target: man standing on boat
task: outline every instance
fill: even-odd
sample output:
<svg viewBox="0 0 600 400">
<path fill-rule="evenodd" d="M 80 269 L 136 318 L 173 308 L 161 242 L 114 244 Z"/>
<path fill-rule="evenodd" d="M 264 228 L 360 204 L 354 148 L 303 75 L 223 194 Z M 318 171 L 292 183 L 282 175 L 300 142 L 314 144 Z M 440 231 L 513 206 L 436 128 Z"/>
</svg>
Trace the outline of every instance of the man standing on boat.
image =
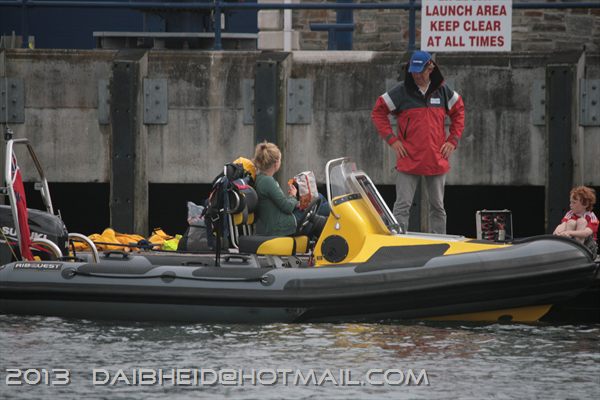
<svg viewBox="0 0 600 400">
<path fill-rule="evenodd" d="M 456 148 L 464 128 L 464 104 L 461 96 L 446 85 L 440 70 L 428 52 L 415 50 L 407 66 L 405 79 L 378 98 L 371 114 L 372 120 L 379 134 L 393 149 L 397 155 L 396 198 L 392 212 L 405 232 L 407 229 L 411 206 L 420 177 L 424 176 L 429 198 L 430 231 L 434 233 L 446 233 L 446 213 L 444 207 L 444 187 L 446 175 L 450 168 L 449 157 Z M 394 135 L 388 114 L 396 115 L 398 127 L 398 135 Z M 446 114 L 451 118 L 451 124 L 447 135 L 444 124 Z"/>
</svg>

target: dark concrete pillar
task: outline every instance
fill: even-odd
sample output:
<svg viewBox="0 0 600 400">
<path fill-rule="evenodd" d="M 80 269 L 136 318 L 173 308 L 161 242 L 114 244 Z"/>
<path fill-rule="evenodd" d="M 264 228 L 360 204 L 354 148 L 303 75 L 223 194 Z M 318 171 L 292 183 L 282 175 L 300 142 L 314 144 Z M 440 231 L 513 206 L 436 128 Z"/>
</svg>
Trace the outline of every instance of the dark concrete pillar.
<svg viewBox="0 0 600 400">
<path fill-rule="evenodd" d="M 286 159 L 285 133 L 286 125 L 286 81 L 290 74 L 291 64 L 288 58 L 289 53 L 275 52 L 262 54 L 256 61 L 254 93 L 254 142 L 258 143 L 265 140 L 277 144 L 282 153 L 282 158 Z M 285 188 L 288 177 L 280 171 L 275 177 L 283 188 Z"/>
<path fill-rule="evenodd" d="M 255 85 L 255 129 L 254 134 L 256 143 L 266 140 L 270 142 L 277 143 L 278 121 L 278 116 L 280 108 L 279 102 L 280 98 L 279 81 L 279 66 L 276 60 L 260 60 L 256 62 Z"/>
<path fill-rule="evenodd" d="M 548 173 L 546 189 L 546 210 L 547 232 L 551 233 L 568 209 L 569 203 L 569 193 L 573 185 L 572 129 L 572 123 L 576 118 L 574 105 L 575 99 L 576 72 L 574 65 L 548 65 L 546 69 L 546 125 L 548 136 Z"/>
<path fill-rule="evenodd" d="M 147 130 L 143 122 L 143 101 L 142 97 L 143 89 L 143 78 L 147 73 L 147 58 L 145 50 L 120 50 L 113 63 L 110 84 L 111 144 L 110 197 L 110 223 L 112 228 L 120 232 L 146 235 L 148 231 L 148 184 L 146 172 L 146 160 Z"/>
<path fill-rule="evenodd" d="M 277 52 L 273 53 L 265 53 L 258 58 L 256 62 L 254 93 L 255 104 L 254 115 L 255 122 L 254 127 L 254 132 L 255 144 L 264 140 L 275 143 L 283 150 L 282 143 L 285 126 L 285 90 L 286 70 L 285 61 L 290 53 Z"/>
</svg>

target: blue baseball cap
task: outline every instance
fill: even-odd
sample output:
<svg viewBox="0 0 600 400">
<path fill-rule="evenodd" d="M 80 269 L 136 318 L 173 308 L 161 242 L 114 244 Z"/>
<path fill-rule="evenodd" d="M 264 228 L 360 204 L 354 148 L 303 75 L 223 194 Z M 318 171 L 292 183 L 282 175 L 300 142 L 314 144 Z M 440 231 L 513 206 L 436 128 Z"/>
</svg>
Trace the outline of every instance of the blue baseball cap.
<svg viewBox="0 0 600 400">
<path fill-rule="evenodd" d="M 422 72 L 425 66 L 431 60 L 431 56 L 428 52 L 422 51 L 414 51 L 410 59 L 408 72 L 413 73 L 413 72 L 418 73 Z"/>
</svg>

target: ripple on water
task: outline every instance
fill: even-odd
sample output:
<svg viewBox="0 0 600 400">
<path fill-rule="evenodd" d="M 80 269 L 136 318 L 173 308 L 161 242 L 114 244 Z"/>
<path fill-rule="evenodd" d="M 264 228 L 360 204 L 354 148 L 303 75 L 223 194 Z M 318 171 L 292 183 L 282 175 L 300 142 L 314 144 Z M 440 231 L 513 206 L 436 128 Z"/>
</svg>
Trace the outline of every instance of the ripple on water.
<svg viewBox="0 0 600 400">
<path fill-rule="evenodd" d="M 28 387 L 27 396 L 17 388 L 0 385 L 1 398 L 82 398 L 163 398 L 236 397 L 268 399 L 290 398 L 441 398 L 596 398 L 600 398 L 600 326 L 497 324 L 386 323 L 376 324 L 277 324 L 259 325 L 114 323 L 39 317 L 0 316 L 0 372 L 10 367 L 35 368 L 66 368 L 71 370 L 73 383 L 67 387 Z M 94 387 L 91 383 L 92 368 L 103 368 L 112 371 L 141 368 L 210 368 L 216 370 L 226 368 L 247 371 L 269 368 L 286 368 L 306 372 L 313 368 L 316 372 L 350 370 L 353 379 L 362 379 L 370 369 L 427 370 L 430 386 L 394 386 L 390 385 L 338 386 L 326 383 L 322 386 L 306 385 L 245 386 L 177 387 L 132 386 Z"/>
</svg>

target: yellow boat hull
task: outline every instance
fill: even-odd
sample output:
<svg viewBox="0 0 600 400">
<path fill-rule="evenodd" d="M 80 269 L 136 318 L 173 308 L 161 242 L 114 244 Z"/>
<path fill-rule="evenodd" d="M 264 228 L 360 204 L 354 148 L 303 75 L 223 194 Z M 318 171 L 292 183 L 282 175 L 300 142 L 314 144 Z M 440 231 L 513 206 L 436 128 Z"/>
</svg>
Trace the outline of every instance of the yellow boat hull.
<svg viewBox="0 0 600 400">
<path fill-rule="evenodd" d="M 472 313 L 449 315 L 427 318 L 427 320 L 442 321 L 472 321 L 491 322 L 495 321 L 508 322 L 536 322 L 551 310 L 552 305 L 540 305 L 538 306 L 533 306 L 487 311 Z"/>
</svg>

